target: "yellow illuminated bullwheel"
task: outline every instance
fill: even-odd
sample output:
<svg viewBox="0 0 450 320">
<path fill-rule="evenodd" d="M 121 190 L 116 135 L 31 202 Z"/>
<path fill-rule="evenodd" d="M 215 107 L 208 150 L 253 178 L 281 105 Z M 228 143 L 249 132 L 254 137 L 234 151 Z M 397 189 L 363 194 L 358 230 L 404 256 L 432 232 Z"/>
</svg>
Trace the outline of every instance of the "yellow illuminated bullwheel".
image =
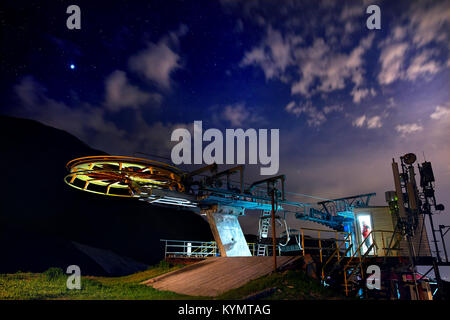
<svg viewBox="0 0 450 320">
<path fill-rule="evenodd" d="M 175 167 L 159 162 L 140 158 L 116 156 L 93 156 L 74 159 L 69 162 L 66 166 L 70 173 L 65 178 L 65 182 L 72 187 L 89 192 L 111 196 L 130 197 L 151 194 L 152 188 L 164 189 L 174 191 L 183 192 L 184 188 L 181 179 L 183 173 Z"/>
</svg>

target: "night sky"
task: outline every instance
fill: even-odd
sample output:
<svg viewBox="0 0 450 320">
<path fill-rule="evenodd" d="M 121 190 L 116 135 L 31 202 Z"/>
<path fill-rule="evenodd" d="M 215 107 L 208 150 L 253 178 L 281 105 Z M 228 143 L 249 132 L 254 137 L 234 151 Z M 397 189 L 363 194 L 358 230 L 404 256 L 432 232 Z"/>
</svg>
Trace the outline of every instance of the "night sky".
<svg viewBox="0 0 450 320">
<path fill-rule="evenodd" d="M 377 191 L 374 204 L 384 205 L 384 191 L 394 189 L 390 161 L 408 152 L 416 153 L 420 162 L 425 158 L 433 163 L 438 201 L 450 209 L 450 153 L 449 140 L 450 108 L 450 58 L 449 53 L 450 1 L 198 1 L 69 1 L 2 1 L 0 51 L 1 62 L 0 113 L 32 119 L 70 132 L 91 146 L 113 154 L 133 156 L 137 151 L 170 158 L 170 134 L 177 127 L 191 128 L 194 120 L 202 120 L 204 128 L 231 128 L 280 129 L 280 174 L 286 174 L 288 191 L 326 198 L 333 198 Z M 381 7 L 381 30 L 368 30 L 366 9 L 372 3 Z M 66 7 L 76 3 L 81 9 L 81 30 L 68 30 Z M 247 165 L 247 183 L 259 178 L 259 165 Z M 436 223 L 450 224 L 450 218 L 442 214 L 436 217 Z M 317 201 L 310 198 L 294 198 L 300 201 Z"/>
</svg>

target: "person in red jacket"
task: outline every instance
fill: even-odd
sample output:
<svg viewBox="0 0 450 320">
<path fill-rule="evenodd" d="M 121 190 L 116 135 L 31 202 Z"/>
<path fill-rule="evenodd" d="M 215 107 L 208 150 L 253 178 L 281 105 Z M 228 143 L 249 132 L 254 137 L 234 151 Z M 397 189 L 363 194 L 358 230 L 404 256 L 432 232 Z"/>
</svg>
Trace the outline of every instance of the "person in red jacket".
<svg viewBox="0 0 450 320">
<path fill-rule="evenodd" d="M 370 229 L 368 225 L 364 222 L 363 223 L 362 230 L 362 234 L 364 239 L 362 240 L 365 240 L 365 244 L 367 248 L 370 248 L 371 244 L 372 246 L 371 240 L 370 236 L 369 238 L 370 230 Z"/>
</svg>

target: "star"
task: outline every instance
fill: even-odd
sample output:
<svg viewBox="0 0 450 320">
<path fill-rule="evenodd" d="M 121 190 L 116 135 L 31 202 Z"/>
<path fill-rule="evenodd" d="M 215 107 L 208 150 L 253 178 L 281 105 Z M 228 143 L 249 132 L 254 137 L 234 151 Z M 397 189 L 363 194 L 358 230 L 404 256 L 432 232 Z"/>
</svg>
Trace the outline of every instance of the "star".
<svg viewBox="0 0 450 320">
<path fill-rule="evenodd" d="M 74 64 L 70 64 L 70 66 L 69 66 L 71 70 L 74 70 L 76 68 Z"/>
</svg>

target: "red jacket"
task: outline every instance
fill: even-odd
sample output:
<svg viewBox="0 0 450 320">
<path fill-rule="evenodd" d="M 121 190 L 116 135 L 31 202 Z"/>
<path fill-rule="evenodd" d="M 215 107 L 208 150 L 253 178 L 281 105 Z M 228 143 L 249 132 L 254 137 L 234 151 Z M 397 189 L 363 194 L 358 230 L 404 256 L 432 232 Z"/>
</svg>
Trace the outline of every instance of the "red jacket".
<svg viewBox="0 0 450 320">
<path fill-rule="evenodd" d="M 364 238 L 368 237 L 369 233 L 369 229 L 367 225 L 364 225 L 362 233 L 364 237 Z"/>
</svg>

